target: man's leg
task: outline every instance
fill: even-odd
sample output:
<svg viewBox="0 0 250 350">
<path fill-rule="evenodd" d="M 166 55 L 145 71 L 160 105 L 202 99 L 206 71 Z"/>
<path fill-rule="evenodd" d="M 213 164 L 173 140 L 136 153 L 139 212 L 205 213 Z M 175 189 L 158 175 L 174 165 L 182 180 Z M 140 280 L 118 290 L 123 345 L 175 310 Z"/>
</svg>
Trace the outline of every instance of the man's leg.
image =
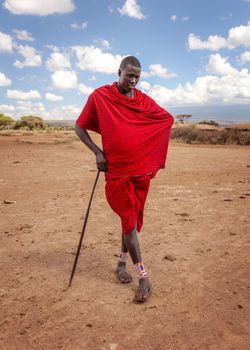
<svg viewBox="0 0 250 350">
<path fill-rule="evenodd" d="M 125 244 L 124 239 L 124 235 L 122 235 L 122 241 L 121 252 L 118 261 L 116 269 L 116 273 L 118 280 L 122 283 L 130 283 L 132 280 L 132 278 L 130 274 L 126 269 L 126 263 L 128 250 Z"/>
<path fill-rule="evenodd" d="M 128 178 L 123 178 L 113 179 L 106 182 L 106 197 L 109 204 L 113 211 L 120 216 L 121 220 L 123 232 L 121 258 L 125 260 L 124 254 L 125 256 L 128 251 L 129 253 L 138 273 L 139 281 L 139 287 L 135 296 L 135 300 L 141 302 L 145 301 L 149 296 L 151 289 L 150 283 L 143 265 L 137 233 L 141 229 L 143 221 L 143 212 L 151 177 L 148 175 L 132 179 Z M 128 277 L 125 264 L 118 263 L 117 275 L 119 280 L 123 283 L 132 277 Z M 135 227 L 129 232 L 128 232 L 133 224 Z M 124 274 L 126 274 L 125 280 L 124 278 Z M 119 278 L 122 274 L 123 278 Z"/>
<path fill-rule="evenodd" d="M 152 287 L 149 281 L 149 279 L 143 265 L 138 237 L 136 229 L 136 225 L 132 231 L 125 235 L 124 236 L 124 242 L 126 247 L 137 270 L 139 279 L 139 287 L 135 295 L 135 301 L 139 302 L 143 302 L 147 300 L 152 289 Z"/>
</svg>

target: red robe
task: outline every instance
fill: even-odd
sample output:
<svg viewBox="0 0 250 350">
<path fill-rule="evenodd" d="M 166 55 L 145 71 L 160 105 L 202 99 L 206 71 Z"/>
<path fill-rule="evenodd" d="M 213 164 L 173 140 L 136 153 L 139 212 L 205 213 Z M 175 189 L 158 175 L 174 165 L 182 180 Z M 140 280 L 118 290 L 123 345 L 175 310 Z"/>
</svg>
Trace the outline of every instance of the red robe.
<svg viewBox="0 0 250 350">
<path fill-rule="evenodd" d="M 139 233 L 143 223 L 143 215 L 144 207 L 149 187 L 150 178 L 154 176 L 160 168 L 164 168 L 165 164 L 171 128 L 174 119 L 171 114 L 156 104 L 154 100 L 139 90 L 134 89 L 134 98 L 129 98 L 119 92 L 117 88 L 117 82 L 112 85 L 106 85 L 95 90 L 89 97 L 77 121 L 78 126 L 101 134 L 103 149 L 108 162 L 108 172 L 106 175 L 106 197 L 111 207 L 121 218 L 122 230 L 123 234 L 128 234 L 136 226 Z"/>
<path fill-rule="evenodd" d="M 155 175 L 160 168 L 164 168 L 165 164 L 171 127 L 174 120 L 171 114 L 156 104 L 156 102 L 147 95 L 134 88 L 134 98 L 129 98 L 119 92 L 117 88 L 117 82 L 111 85 L 106 85 L 95 90 L 89 97 L 77 121 L 78 126 L 82 128 L 94 131 L 101 134 L 103 149 L 108 162 L 108 172 L 106 176 L 106 180 L 114 178 L 150 174 Z"/>
</svg>

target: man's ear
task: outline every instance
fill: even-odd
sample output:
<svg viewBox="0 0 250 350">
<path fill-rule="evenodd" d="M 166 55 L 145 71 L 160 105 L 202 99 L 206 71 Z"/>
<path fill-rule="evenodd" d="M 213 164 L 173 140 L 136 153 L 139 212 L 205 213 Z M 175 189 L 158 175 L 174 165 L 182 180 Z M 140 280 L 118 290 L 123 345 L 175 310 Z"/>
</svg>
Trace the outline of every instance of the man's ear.
<svg viewBox="0 0 250 350">
<path fill-rule="evenodd" d="M 118 71 L 118 75 L 120 78 L 121 74 L 121 69 L 119 67 Z"/>
</svg>

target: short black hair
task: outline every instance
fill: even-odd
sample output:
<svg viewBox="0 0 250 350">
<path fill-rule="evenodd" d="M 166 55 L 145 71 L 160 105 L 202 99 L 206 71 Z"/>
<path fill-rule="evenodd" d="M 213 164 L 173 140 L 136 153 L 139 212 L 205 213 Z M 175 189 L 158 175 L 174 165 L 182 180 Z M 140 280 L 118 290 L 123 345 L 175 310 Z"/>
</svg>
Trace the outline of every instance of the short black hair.
<svg viewBox="0 0 250 350">
<path fill-rule="evenodd" d="M 139 61 L 136 57 L 132 56 L 128 56 L 126 57 L 121 61 L 120 65 L 120 69 L 122 69 L 126 68 L 127 65 L 130 64 L 133 66 L 140 68 L 141 68 L 141 65 Z"/>
</svg>

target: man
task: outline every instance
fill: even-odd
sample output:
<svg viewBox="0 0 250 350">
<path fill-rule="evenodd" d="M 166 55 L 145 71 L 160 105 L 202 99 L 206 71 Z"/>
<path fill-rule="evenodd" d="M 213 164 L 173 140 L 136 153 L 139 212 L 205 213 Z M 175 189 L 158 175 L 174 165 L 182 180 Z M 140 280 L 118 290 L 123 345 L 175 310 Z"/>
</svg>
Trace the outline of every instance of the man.
<svg viewBox="0 0 250 350">
<path fill-rule="evenodd" d="M 141 64 L 133 55 L 123 58 L 118 71 L 118 82 L 98 88 L 89 96 L 88 100 L 76 122 L 75 129 L 77 134 L 84 144 L 95 154 L 97 167 L 101 171 L 105 172 L 106 182 L 106 198 L 113 211 L 120 216 L 122 228 L 121 251 L 116 270 L 117 279 L 122 283 L 129 283 L 133 279 L 126 269 L 126 261 L 128 251 L 135 266 L 139 280 L 139 286 L 134 298 L 136 302 L 145 302 L 153 289 L 142 260 L 137 232 L 141 229 L 143 222 L 143 212 L 151 178 L 155 176 L 158 170 L 164 167 L 165 163 L 171 127 L 173 123 L 173 116 L 158 105 L 148 96 L 135 88 L 140 78 L 141 70 Z M 91 130 L 101 134 L 103 151 L 94 143 L 86 130 Z"/>
</svg>

